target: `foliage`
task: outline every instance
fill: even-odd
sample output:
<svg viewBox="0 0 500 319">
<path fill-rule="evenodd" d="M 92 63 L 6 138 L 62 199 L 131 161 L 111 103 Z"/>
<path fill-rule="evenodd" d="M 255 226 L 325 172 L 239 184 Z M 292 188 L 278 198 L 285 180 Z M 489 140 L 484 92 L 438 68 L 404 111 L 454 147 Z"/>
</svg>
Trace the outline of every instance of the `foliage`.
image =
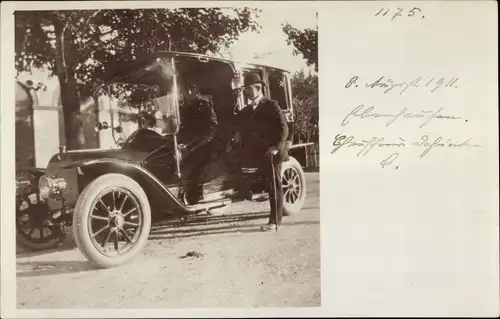
<svg viewBox="0 0 500 319">
<path fill-rule="evenodd" d="M 291 81 L 294 98 L 293 97 L 293 102 L 295 113 L 295 117 L 296 139 L 297 139 L 303 142 L 311 142 L 317 137 L 318 131 L 319 110 L 318 105 L 318 79 L 317 75 L 310 74 L 306 75 L 303 70 L 293 74 Z"/>
<path fill-rule="evenodd" d="M 223 47 L 228 47 L 237 38 L 240 33 L 249 30 L 259 30 L 256 22 L 257 12 L 248 8 L 231 10 L 227 9 L 212 8 L 204 9 L 189 8 L 171 10 L 161 9 L 50 11 L 16 11 L 16 68 L 20 71 L 28 71 L 34 67 L 46 67 L 57 75 L 65 70 L 57 70 L 57 58 L 65 58 L 65 67 L 75 69 L 78 82 L 84 85 L 92 85 L 96 78 L 116 68 L 123 62 L 139 58 L 151 52 L 170 50 L 203 53 L 216 53 Z M 63 36 L 65 41 L 61 45 L 65 57 L 59 57 L 57 50 L 57 35 Z"/>
<path fill-rule="evenodd" d="M 301 54 L 307 62 L 308 66 L 314 65 L 316 71 L 318 71 L 318 34 L 317 30 L 309 29 L 300 30 L 291 26 L 290 24 L 286 23 L 281 26 L 283 31 L 287 36 L 287 45 L 294 45 L 294 52 L 296 55 Z"/>
<path fill-rule="evenodd" d="M 50 11 L 16 11 L 15 16 L 15 35 L 16 69 L 20 72 L 42 67 L 46 68 L 59 78 L 61 96 L 65 118 L 67 139 L 74 141 L 67 149 L 79 147 L 74 142 L 77 128 L 81 131 L 81 121 L 79 117 L 79 104 L 82 99 L 92 95 L 99 78 L 116 69 L 124 62 L 140 58 L 152 52 L 171 50 L 209 54 L 215 53 L 233 43 L 241 33 L 250 30 L 256 31 L 260 28 L 256 21 L 259 11 L 247 8 L 237 9 L 215 8 L 186 8 L 182 9 L 145 9 Z"/>
</svg>

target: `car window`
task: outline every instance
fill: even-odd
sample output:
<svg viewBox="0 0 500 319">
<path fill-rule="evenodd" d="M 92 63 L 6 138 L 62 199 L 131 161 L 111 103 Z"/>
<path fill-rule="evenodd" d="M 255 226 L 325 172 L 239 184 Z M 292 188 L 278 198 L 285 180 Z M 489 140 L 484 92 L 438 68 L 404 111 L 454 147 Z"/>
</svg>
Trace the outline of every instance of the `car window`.
<svg viewBox="0 0 500 319">
<path fill-rule="evenodd" d="M 281 108 L 281 109 L 286 110 L 288 109 L 288 101 L 286 91 L 286 82 L 284 76 L 281 72 L 270 72 L 268 78 L 271 99 L 277 101 Z"/>
</svg>

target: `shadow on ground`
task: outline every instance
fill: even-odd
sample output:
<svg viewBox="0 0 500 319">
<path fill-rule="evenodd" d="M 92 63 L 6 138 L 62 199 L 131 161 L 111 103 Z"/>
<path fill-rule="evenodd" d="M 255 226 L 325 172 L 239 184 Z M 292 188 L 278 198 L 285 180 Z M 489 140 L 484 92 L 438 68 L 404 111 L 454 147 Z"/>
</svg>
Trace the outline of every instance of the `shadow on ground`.
<svg viewBox="0 0 500 319">
<path fill-rule="evenodd" d="M 17 277 L 26 277 L 41 276 L 61 274 L 81 272 L 99 270 L 86 261 L 60 261 L 48 262 L 34 261 L 32 262 L 17 262 L 16 265 L 17 273 Z"/>
<path fill-rule="evenodd" d="M 19 248 L 19 246 L 16 250 L 16 257 L 21 258 L 25 258 L 39 256 L 58 252 L 67 251 L 75 249 L 76 246 L 73 244 L 69 244 L 67 245 L 63 245 L 55 248 L 45 249 L 46 250 L 31 251 L 27 250 L 30 248 Z"/>
<path fill-rule="evenodd" d="M 195 217 L 185 222 L 174 221 L 172 222 L 166 222 L 161 225 L 154 226 L 148 239 L 156 240 L 180 238 L 196 237 L 217 234 L 240 233 L 250 233 L 261 232 L 260 226 L 266 222 L 269 217 L 269 212 L 257 212 L 259 213 L 236 214 L 217 216 Z M 310 225 L 319 224 L 319 221 L 303 221 L 287 222 L 285 216 L 281 227 L 285 227 L 301 225 Z M 257 225 L 239 224 L 242 222 L 260 219 L 264 221 Z"/>
<path fill-rule="evenodd" d="M 200 229 L 194 229 L 182 230 L 158 232 L 150 235 L 148 239 L 158 240 L 165 239 L 184 238 L 205 236 L 219 234 L 242 233 L 254 233 L 261 232 L 260 225 L 248 226 L 227 226 L 215 227 Z M 287 227 L 291 226 L 308 225 L 315 225 L 319 224 L 319 221 L 300 221 L 288 223 L 284 222 L 283 223 L 278 230 Z"/>
</svg>

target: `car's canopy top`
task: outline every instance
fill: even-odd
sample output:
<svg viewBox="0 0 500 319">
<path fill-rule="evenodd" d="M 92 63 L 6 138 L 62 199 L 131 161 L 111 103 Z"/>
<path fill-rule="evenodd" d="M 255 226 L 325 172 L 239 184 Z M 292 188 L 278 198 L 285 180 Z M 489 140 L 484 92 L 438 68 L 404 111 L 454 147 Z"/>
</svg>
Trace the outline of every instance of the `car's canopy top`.
<svg viewBox="0 0 500 319">
<path fill-rule="evenodd" d="M 288 71 L 283 69 L 266 65 L 250 63 L 244 63 L 222 58 L 214 57 L 194 53 L 167 51 L 152 54 L 146 58 L 125 63 L 121 63 L 104 77 L 103 81 L 106 82 L 137 83 L 146 84 L 151 84 L 151 76 L 164 76 L 171 77 L 173 74 L 173 68 L 168 59 L 172 57 L 192 59 L 196 59 L 200 61 L 204 61 L 221 62 L 232 65 L 237 64 L 244 64 L 255 67 L 271 69 L 289 73 Z"/>
</svg>

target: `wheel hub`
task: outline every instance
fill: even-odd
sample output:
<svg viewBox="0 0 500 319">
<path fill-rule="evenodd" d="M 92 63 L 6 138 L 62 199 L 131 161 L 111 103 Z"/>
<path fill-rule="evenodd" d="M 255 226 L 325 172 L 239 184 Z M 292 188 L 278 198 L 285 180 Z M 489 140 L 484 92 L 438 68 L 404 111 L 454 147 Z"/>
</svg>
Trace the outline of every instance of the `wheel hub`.
<svg viewBox="0 0 500 319">
<path fill-rule="evenodd" d="M 117 228 L 121 228 L 123 226 L 124 222 L 124 217 L 119 214 L 115 214 L 112 218 L 111 216 L 110 224 L 112 227 Z"/>
</svg>

